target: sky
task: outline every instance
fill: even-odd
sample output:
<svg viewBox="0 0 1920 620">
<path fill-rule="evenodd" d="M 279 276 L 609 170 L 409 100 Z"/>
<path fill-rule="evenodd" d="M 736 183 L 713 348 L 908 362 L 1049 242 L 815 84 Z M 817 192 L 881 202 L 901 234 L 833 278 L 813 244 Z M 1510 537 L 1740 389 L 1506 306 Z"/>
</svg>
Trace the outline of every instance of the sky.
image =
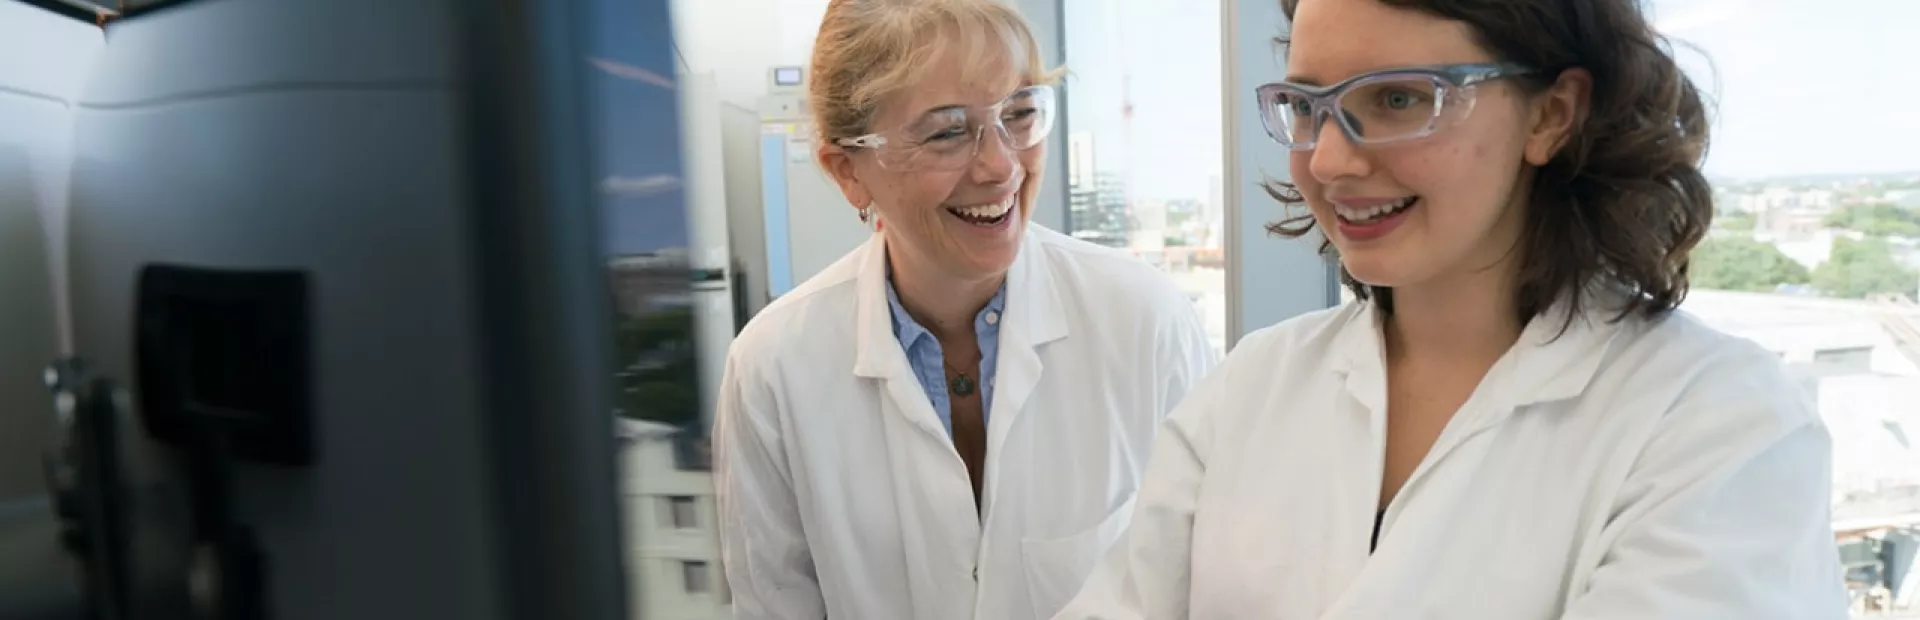
<svg viewBox="0 0 1920 620">
<path fill-rule="evenodd" d="M 586 72 L 592 92 L 590 115 L 597 124 L 599 159 L 595 162 L 605 219 L 603 247 L 612 255 L 648 253 L 667 248 L 683 248 L 689 245 L 689 231 L 684 196 L 677 181 L 681 173 L 678 123 L 660 121 L 677 117 L 678 96 L 671 86 L 675 60 L 669 41 L 671 29 L 664 3 L 605 0 L 589 4 L 595 11 L 596 36 L 593 50 L 581 61 L 595 70 Z"/>
<path fill-rule="evenodd" d="M 1920 1 L 1903 0 L 1660 0 L 1654 3 L 1656 24 L 1672 39 L 1699 47 L 1699 52 L 1680 51 L 1683 66 L 1718 99 L 1716 132 L 1707 165 L 1710 174 L 1745 177 L 1815 173 L 1920 171 L 1920 89 L 1920 41 L 1912 36 L 1920 24 Z"/>
<path fill-rule="evenodd" d="M 1686 70 L 1715 101 L 1713 145 L 1705 167 L 1712 176 L 1742 178 L 1783 175 L 1920 171 L 1920 69 L 1920 42 L 1909 38 L 1920 21 L 1920 0 L 1648 0 L 1657 27 L 1681 44 L 1677 54 Z M 1098 168 L 1125 167 L 1136 195 L 1149 198 L 1206 198 L 1209 179 L 1220 171 L 1220 17 L 1214 3 L 1189 0 L 1064 0 L 1069 77 L 1068 129 L 1094 132 Z M 1135 116 L 1130 132 L 1121 128 L 1122 74 L 1127 74 Z"/>
</svg>

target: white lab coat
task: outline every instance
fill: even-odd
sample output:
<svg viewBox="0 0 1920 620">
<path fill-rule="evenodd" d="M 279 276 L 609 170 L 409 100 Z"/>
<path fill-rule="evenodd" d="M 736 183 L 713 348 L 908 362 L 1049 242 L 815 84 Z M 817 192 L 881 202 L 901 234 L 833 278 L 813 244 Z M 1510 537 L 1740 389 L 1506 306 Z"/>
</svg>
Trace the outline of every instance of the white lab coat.
<svg viewBox="0 0 1920 620">
<path fill-rule="evenodd" d="M 1378 550 L 1369 556 L 1385 448 L 1386 382 L 1375 306 L 1357 303 L 1291 320 L 1248 336 L 1176 412 L 1158 437 L 1131 529 L 1058 620 L 1429 620 L 1821 620 L 1846 618 L 1842 575 L 1830 523 L 1830 438 L 1801 390 L 1768 351 L 1710 329 L 1685 313 L 1607 324 L 1611 312 L 1589 311 L 1555 341 L 1562 320 L 1535 320 L 1451 420 L 1384 515 Z"/>
<path fill-rule="evenodd" d="M 989 405 L 982 516 L 978 515 L 965 467 L 892 332 L 885 286 L 884 242 L 881 234 L 766 308 L 738 336 L 728 356 L 715 419 L 716 475 L 724 564 L 739 620 L 1015 620 L 1048 618 L 1073 596 L 1109 545 L 1124 531 L 1155 432 L 1168 413 L 1217 361 L 1190 303 L 1168 277 L 1137 259 L 1032 225 L 1008 277 L 993 400 Z"/>
</svg>

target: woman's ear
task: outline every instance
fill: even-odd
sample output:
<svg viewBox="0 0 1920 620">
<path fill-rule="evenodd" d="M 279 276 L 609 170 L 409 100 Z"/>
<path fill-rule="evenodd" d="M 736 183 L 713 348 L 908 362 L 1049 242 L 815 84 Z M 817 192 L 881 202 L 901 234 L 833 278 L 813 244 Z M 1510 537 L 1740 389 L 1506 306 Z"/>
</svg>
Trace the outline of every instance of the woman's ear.
<svg viewBox="0 0 1920 620">
<path fill-rule="evenodd" d="M 841 147 L 829 144 L 822 144 L 818 149 L 816 155 L 820 165 L 840 188 L 851 206 L 858 210 L 871 206 L 872 194 L 856 174 L 856 165 L 851 154 Z"/>
<path fill-rule="evenodd" d="M 1584 123 L 1589 114 L 1592 85 L 1592 74 L 1582 67 L 1563 70 L 1548 91 L 1538 96 L 1533 107 L 1532 123 L 1524 153 L 1526 161 L 1535 166 L 1545 166 L 1567 144 L 1574 130 Z"/>
</svg>

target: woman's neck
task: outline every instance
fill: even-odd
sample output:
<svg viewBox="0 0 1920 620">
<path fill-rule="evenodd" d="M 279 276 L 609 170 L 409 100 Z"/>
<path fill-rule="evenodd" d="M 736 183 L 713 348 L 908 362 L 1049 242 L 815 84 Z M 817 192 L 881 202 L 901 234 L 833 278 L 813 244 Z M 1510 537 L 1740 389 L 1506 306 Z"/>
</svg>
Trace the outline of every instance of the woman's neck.
<svg viewBox="0 0 1920 620">
<path fill-rule="evenodd" d="M 958 277 L 925 261 L 917 260 L 909 253 L 889 251 L 887 257 L 891 270 L 891 281 L 903 307 L 911 316 L 945 345 L 956 340 L 971 341 L 974 333 L 974 318 L 994 297 L 1005 278 L 1005 273 L 979 278 Z"/>
<path fill-rule="evenodd" d="M 1497 268 L 1413 287 L 1395 288 L 1392 292 L 1393 310 L 1385 325 L 1388 361 L 1449 359 L 1460 362 L 1490 365 L 1513 346 L 1524 326 L 1519 319 L 1512 278 Z"/>
</svg>

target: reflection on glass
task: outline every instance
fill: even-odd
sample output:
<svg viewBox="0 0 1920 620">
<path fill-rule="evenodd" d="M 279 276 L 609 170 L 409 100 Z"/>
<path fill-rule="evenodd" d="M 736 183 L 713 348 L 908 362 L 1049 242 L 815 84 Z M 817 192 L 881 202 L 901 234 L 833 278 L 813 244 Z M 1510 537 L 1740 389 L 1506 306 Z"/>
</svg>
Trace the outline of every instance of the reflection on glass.
<svg viewBox="0 0 1920 620">
<path fill-rule="evenodd" d="M 718 558 L 709 449 L 702 403 L 692 230 L 680 142 L 682 132 L 666 1 L 662 0 L 600 0 L 591 3 L 595 45 L 583 63 L 593 92 L 592 129 L 597 140 L 599 191 L 613 316 L 615 390 L 613 420 L 619 445 L 621 502 L 626 529 L 630 617 L 657 620 L 717 620 L 732 617 Z"/>
<path fill-rule="evenodd" d="M 1068 233 L 1076 238 L 1129 251 L 1167 271 L 1195 303 L 1217 352 L 1225 350 L 1227 305 L 1224 266 L 1224 209 L 1221 104 L 1222 83 L 1219 3 L 1184 0 L 1063 0 L 1066 61 L 1073 71 L 1069 79 L 1066 116 L 1069 206 Z"/>
</svg>

